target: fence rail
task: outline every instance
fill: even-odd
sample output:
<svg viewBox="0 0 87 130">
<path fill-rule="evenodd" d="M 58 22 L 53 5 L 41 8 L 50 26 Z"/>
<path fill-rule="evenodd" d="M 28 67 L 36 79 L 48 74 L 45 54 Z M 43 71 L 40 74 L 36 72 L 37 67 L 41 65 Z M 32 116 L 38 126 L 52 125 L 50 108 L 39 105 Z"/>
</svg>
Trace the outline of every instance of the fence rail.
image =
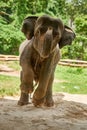
<svg viewBox="0 0 87 130">
<path fill-rule="evenodd" d="M 61 59 L 59 63 L 57 64 L 65 66 L 78 67 L 85 67 L 83 68 L 87 67 L 87 61 L 77 60 L 65 59 Z M 9 55 L 0 55 L 0 61 L 19 61 L 19 56 Z"/>
<path fill-rule="evenodd" d="M 0 61 L 15 61 L 19 60 L 19 56 L 9 55 L 0 55 Z"/>
</svg>

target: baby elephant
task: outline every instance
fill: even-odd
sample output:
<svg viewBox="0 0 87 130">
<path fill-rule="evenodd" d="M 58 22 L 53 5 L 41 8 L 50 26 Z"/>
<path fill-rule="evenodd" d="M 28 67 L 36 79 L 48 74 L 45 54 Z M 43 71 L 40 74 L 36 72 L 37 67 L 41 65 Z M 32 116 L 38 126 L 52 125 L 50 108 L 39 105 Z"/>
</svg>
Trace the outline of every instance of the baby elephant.
<svg viewBox="0 0 87 130">
<path fill-rule="evenodd" d="M 39 17 L 36 22 L 34 30 L 34 36 L 30 41 L 26 41 L 28 42 L 21 54 L 20 59 L 20 64 L 22 68 L 21 75 L 21 82 L 20 86 L 21 90 L 21 94 L 20 99 L 18 103 L 19 105 L 23 105 L 28 104 L 29 93 L 32 93 L 34 91 L 32 102 L 33 102 L 34 106 L 40 106 L 45 105 L 49 107 L 53 106 L 54 104 L 54 102 L 52 96 L 52 86 L 54 78 L 54 75 L 55 69 L 60 59 L 60 55 L 59 44 L 62 39 L 64 31 L 64 27 L 65 28 L 61 20 L 59 19 L 53 18 L 49 16 L 44 15 L 44 16 Z M 34 90 L 34 80 L 37 84 L 37 88 Z M 74 37 L 73 38 L 74 40 Z"/>
</svg>

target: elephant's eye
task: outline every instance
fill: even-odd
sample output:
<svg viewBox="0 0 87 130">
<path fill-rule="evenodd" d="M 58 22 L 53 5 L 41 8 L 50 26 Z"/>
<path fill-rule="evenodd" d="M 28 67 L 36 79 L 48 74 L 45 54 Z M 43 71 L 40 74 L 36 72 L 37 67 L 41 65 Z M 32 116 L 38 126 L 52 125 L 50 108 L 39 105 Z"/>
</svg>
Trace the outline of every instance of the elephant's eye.
<svg viewBox="0 0 87 130">
<path fill-rule="evenodd" d="M 34 35 L 37 36 L 41 35 L 40 34 L 40 32 L 37 28 L 37 31 L 36 29 Z"/>
<path fill-rule="evenodd" d="M 41 28 L 40 26 L 40 33 L 42 34 L 46 32 L 47 31 L 47 27 L 46 26 L 42 26 Z"/>
<path fill-rule="evenodd" d="M 47 28 L 50 30 L 54 29 L 50 26 Z"/>
</svg>

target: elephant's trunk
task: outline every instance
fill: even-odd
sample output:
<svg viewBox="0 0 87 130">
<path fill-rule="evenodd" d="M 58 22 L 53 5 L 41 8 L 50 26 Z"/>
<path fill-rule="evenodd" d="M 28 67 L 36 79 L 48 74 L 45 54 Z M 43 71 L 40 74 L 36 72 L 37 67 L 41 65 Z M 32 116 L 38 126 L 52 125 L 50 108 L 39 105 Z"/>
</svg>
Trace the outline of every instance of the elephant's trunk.
<svg viewBox="0 0 87 130">
<path fill-rule="evenodd" d="M 45 58 L 49 57 L 50 53 L 53 40 L 53 36 L 52 31 L 51 29 L 48 29 L 45 34 L 40 34 L 39 32 L 38 37 L 37 35 L 34 39 L 34 41 L 33 45 L 35 49 L 39 54 L 41 58 Z"/>
<path fill-rule="evenodd" d="M 46 56 L 50 54 L 52 43 L 53 39 L 52 30 L 50 30 L 48 29 L 45 35 L 44 39 L 43 50 L 43 54 L 46 55 Z"/>
</svg>

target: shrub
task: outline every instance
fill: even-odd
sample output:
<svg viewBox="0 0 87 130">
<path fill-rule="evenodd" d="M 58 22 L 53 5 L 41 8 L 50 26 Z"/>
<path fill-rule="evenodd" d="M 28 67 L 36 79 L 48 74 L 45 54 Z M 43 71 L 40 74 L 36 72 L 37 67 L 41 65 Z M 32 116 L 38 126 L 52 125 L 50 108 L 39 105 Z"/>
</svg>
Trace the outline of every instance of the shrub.
<svg viewBox="0 0 87 130">
<path fill-rule="evenodd" d="M 12 25 L 10 24 L 4 24 L 0 23 L 0 53 L 3 54 L 18 54 L 18 49 L 20 44 L 24 39 L 24 37 L 21 31 L 16 28 Z"/>
</svg>

